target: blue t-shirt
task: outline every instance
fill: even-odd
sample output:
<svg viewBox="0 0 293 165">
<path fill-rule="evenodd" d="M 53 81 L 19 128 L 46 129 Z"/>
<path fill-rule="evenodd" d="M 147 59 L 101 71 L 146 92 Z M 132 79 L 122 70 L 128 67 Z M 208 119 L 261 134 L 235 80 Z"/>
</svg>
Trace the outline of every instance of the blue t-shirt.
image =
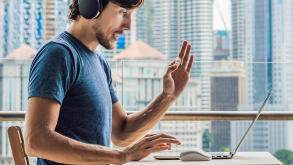
<svg viewBox="0 0 293 165">
<path fill-rule="evenodd" d="M 28 91 L 29 97 L 44 97 L 54 99 L 60 103 L 61 107 L 57 124 L 55 131 L 63 135 L 85 143 L 96 144 L 106 146 L 110 146 L 110 141 L 112 126 L 112 104 L 118 101 L 117 97 L 112 86 L 111 70 L 103 55 L 92 51 L 88 48 L 76 38 L 67 32 L 63 32 L 51 40 L 46 44 L 40 48 L 32 63 L 30 71 Z M 42 159 L 38 159 L 38 165 L 48 165 L 59 164 L 54 162 Z"/>
</svg>

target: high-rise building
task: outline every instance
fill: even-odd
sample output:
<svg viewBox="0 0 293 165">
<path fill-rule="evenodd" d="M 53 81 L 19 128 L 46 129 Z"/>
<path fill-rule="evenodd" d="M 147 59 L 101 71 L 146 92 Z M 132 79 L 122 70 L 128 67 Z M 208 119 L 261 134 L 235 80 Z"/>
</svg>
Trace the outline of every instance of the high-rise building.
<svg viewBox="0 0 293 165">
<path fill-rule="evenodd" d="M 245 51 L 245 36 L 246 32 L 245 25 L 245 0 L 231 0 L 231 14 L 232 20 L 231 18 L 232 27 L 231 37 L 232 36 L 231 55 L 232 59 L 239 60 L 244 60 L 246 54 Z"/>
<path fill-rule="evenodd" d="M 70 20 L 68 18 L 69 11 L 69 7 L 71 0 L 57 0 L 56 3 L 56 9 L 55 13 L 56 23 L 56 30 L 55 35 L 64 31 L 70 24 Z"/>
<path fill-rule="evenodd" d="M 246 6 L 245 14 L 246 22 L 245 20 L 246 34 L 246 68 L 248 76 L 247 77 L 247 104 L 254 110 L 258 109 L 257 107 L 263 102 L 266 95 L 269 89 L 272 88 L 272 65 L 271 38 L 272 34 L 271 29 L 272 25 L 271 18 L 271 1 L 263 0 L 256 1 L 248 0 Z M 268 150 L 273 152 L 275 151 L 269 150 L 269 141 L 274 140 L 281 140 L 279 139 L 271 139 L 270 131 L 270 125 L 275 124 L 270 122 L 258 122 L 254 127 L 249 138 L 248 138 L 251 143 L 247 142 L 244 146 L 243 149 L 253 150 L 258 151 L 264 151 Z M 246 146 L 250 145 L 250 147 Z"/>
<path fill-rule="evenodd" d="M 45 23 L 44 30 L 44 39 L 47 41 L 55 35 L 56 28 L 56 19 L 55 15 L 56 11 L 55 11 L 57 6 L 56 5 L 56 0 L 44 0 L 44 14 L 45 18 L 44 23 Z"/>
<path fill-rule="evenodd" d="M 246 71 L 246 83 L 247 95 L 246 93 L 247 106 L 240 107 L 239 110 L 257 110 L 267 94 L 269 90 L 273 89 L 273 95 L 267 108 L 273 111 L 275 110 L 290 109 L 293 100 L 290 99 L 292 95 L 293 89 L 291 84 L 293 76 L 291 60 L 292 62 L 292 48 L 293 42 L 292 38 L 293 28 L 292 24 L 293 12 L 293 2 L 288 0 L 281 1 L 277 0 L 248 0 L 244 2 L 244 6 L 240 4 L 231 7 L 242 8 L 238 11 L 244 10 L 244 14 L 237 16 L 237 12 L 232 13 L 232 19 L 240 24 L 245 26 L 245 32 L 243 36 L 245 40 L 245 54 L 244 58 Z M 293 145 L 289 139 L 292 139 L 292 131 L 289 130 L 292 124 L 288 122 L 273 122 L 264 121 L 256 123 L 246 141 L 241 149 L 249 151 L 269 151 L 273 153 L 277 150 L 285 148 L 292 149 Z M 248 127 L 248 122 L 238 122 L 231 128 L 238 132 L 233 135 L 232 139 L 238 139 L 244 134 L 240 130 L 244 130 Z M 235 34 L 242 34 L 241 29 L 234 28 Z M 234 36 L 232 32 L 232 40 Z M 239 47 L 241 49 L 242 43 Z M 233 25 L 232 30 L 233 33 Z"/>
<path fill-rule="evenodd" d="M 213 56 L 213 60 L 217 61 L 220 60 L 227 60 L 229 59 L 230 51 L 230 32 L 228 31 L 222 30 L 218 30 L 214 32 L 214 41 L 213 46 L 214 44 Z"/>
<path fill-rule="evenodd" d="M 3 22 L 4 17 L 2 17 L 4 14 L 3 5 L 4 4 L 0 2 L 0 17 L 1 15 L 0 20 L 0 36 L 3 36 L 3 24 L 4 20 Z M 0 49 L 0 58 L 1 58 L 3 53 L 3 49 L 1 47 Z M 1 38 L 0 43 L 0 45 L 3 45 L 3 41 Z"/>
<path fill-rule="evenodd" d="M 32 1 L 28 0 L 5 0 L 0 2 L 1 24 L 0 32 L 1 38 L 5 38 L 0 42 L 1 51 L 0 57 L 4 57 L 23 44 L 25 44 L 35 49 L 37 49 L 45 42 L 58 33 L 64 30 L 69 22 L 67 18 L 69 0 L 45 0 L 47 1 L 40 0 L 36 0 Z"/>
<path fill-rule="evenodd" d="M 151 0 L 147 1 L 144 1 L 144 5 L 136 11 L 136 33 L 137 39 L 149 44 L 149 45 L 153 46 L 152 38 L 154 29 L 153 27 L 154 11 L 154 6 Z"/>
<path fill-rule="evenodd" d="M 146 42 L 164 54 L 168 56 L 170 61 L 177 57 L 180 50 L 183 40 L 187 40 L 192 45 L 191 54 L 195 55 L 195 61 L 201 61 L 192 67 L 191 77 L 198 77 L 200 84 L 201 95 L 200 104 L 200 110 L 210 110 L 210 80 L 209 75 L 213 53 L 213 0 L 199 1 L 186 1 L 168 0 L 154 1 L 150 0 L 145 2 L 145 5 L 137 11 L 137 39 Z"/>
<path fill-rule="evenodd" d="M 211 111 L 236 111 L 239 104 L 245 104 L 245 92 L 246 94 L 245 85 L 245 74 L 244 63 L 241 61 L 215 61 L 211 73 Z M 211 128 L 211 134 L 213 139 L 212 142 L 212 151 L 219 151 L 223 148 L 231 148 L 231 132 L 230 121 L 212 121 Z"/>
<path fill-rule="evenodd" d="M 266 30 L 271 30 L 271 40 L 266 43 L 271 43 L 268 47 L 270 46 L 270 49 L 269 49 L 271 56 L 268 57 L 274 62 L 270 71 L 273 72 L 270 74 L 274 90 L 273 104 L 292 104 L 293 96 L 293 79 L 292 81 L 293 75 L 293 55 L 292 57 L 293 49 L 293 2 L 289 0 L 278 1 L 276 0 L 271 0 L 271 28 Z"/>
<path fill-rule="evenodd" d="M 43 0 L 44 10 L 44 22 L 45 26 L 43 26 L 44 28 L 44 40 L 45 42 L 49 40 L 56 35 L 56 34 L 61 32 L 64 31 L 69 23 L 69 21 L 67 18 L 67 16 L 69 12 L 69 8 L 70 0 Z"/>
<path fill-rule="evenodd" d="M 259 103 L 263 102 L 263 98 L 266 94 L 269 89 L 272 88 L 272 51 L 272 42 L 271 38 L 272 34 L 271 29 L 272 25 L 271 20 L 271 1 L 263 0 L 253 1 L 255 0 L 248 0 L 246 6 L 247 7 L 245 13 L 246 20 L 245 24 L 246 30 L 246 59 L 246 68 L 247 72 L 250 76 L 247 77 L 248 100 L 248 104 L 252 104 Z"/>
</svg>

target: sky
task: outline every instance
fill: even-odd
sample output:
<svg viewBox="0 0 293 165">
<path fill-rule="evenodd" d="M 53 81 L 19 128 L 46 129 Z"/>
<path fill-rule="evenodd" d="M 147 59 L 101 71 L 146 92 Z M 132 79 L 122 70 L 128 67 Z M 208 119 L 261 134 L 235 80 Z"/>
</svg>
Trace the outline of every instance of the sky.
<svg viewBox="0 0 293 165">
<path fill-rule="evenodd" d="M 214 7 L 213 14 L 213 22 L 214 30 L 231 30 L 231 0 L 214 0 L 214 2 L 213 9 Z M 224 24 L 226 24 L 226 29 L 224 25 Z M 221 16 L 222 14 L 222 18 Z"/>
</svg>

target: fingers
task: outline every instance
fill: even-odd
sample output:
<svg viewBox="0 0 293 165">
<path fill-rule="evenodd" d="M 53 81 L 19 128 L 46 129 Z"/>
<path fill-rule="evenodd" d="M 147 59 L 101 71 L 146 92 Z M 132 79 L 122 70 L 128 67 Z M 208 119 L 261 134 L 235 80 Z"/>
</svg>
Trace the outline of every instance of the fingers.
<svg viewBox="0 0 293 165">
<path fill-rule="evenodd" d="M 188 64 L 187 68 L 187 72 L 190 72 L 192 66 L 193 60 L 193 55 L 191 60 L 191 57 L 190 59 L 189 59 L 189 55 L 191 49 L 191 45 L 186 41 L 184 41 L 180 52 L 179 55 L 179 59 L 182 59 L 182 62 L 180 66 L 181 67 L 185 68 L 188 60 L 188 58 L 189 60 Z M 172 66 L 172 68 L 168 68 L 168 71 L 171 72 L 177 69 L 177 67 L 173 66 L 175 63 L 174 61 L 168 66 Z"/>
<path fill-rule="evenodd" d="M 170 66 L 168 66 L 167 73 L 165 74 L 170 74 L 174 71 L 180 66 L 178 65 L 180 64 L 176 63 Z"/>
<path fill-rule="evenodd" d="M 175 137 L 165 134 L 154 134 L 154 135 L 147 138 L 146 141 L 151 141 L 155 139 L 162 138 L 166 138 L 177 139 Z"/>
<path fill-rule="evenodd" d="M 169 147 L 168 150 L 171 150 L 171 144 L 169 143 L 167 143 L 168 147 Z"/>
<path fill-rule="evenodd" d="M 168 66 L 167 73 L 165 74 L 170 74 L 175 70 L 177 69 L 180 64 L 181 59 L 179 58 L 177 58 L 173 60 Z"/>
<path fill-rule="evenodd" d="M 154 140 L 150 142 L 149 142 L 145 149 L 146 151 L 150 153 L 157 152 L 165 150 L 171 150 L 171 144 L 177 144 L 177 145 L 181 144 L 178 140 L 174 139 L 166 138 L 159 138 Z"/>
<path fill-rule="evenodd" d="M 169 135 L 163 134 L 148 134 L 140 141 L 129 147 L 126 147 L 123 151 L 127 156 L 129 160 L 139 160 L 154 152 L 157 152 L 169 149 L 170 151 L 171 147 L 171 144 L 182 144 L 174 137 Z"/>
<path fill-rule="evenodd" d="M 168 146 L 168 150 L 171 150 L 171 143 L 161 143 L 157 145 L 160 146 Z"/>
<path fill-rule="evenodd" d="M 181 59 L 180 58 L 176 58 L 167 66 L 171 66 L 175 64 L 180 64 L 181 63 Z"/>
<path fill-rule="evenodd" d="M 157 134 L 148 134 L 146 135 L 145 136 L 145 137 L 149 137 Z"/>
<path fill-rule="evenodd" d="M 157 152 L 158 152 L 166 150 L 169 148 L 166 144 L 165 146 L 158 146 L 146 149 L 148 150 L 146 151 L 150 153 Z"/>
<path fill-rule="evenodd" d="M 181 50 L 179 54 L 179 58 L 182 59 L 184 57 L 185 49 L 186 51 L 187 41 L 184 41 L 182 45 L 182 46 Z"/>
<path fill-rule="evenodd" d="M 187 68 L 187 72 L 189 73 L 192 67 L 193 61 L 194 56 L 192 54 L 189 60 L 189 62 Z"/>
<path fill-rule="evenodd" d="M 153 140 L 150 142 L 149 141 L 148 147 L 160 145 L 159 144 L 165 143 L 166 145 L 166 143 L 169 144 L 175 144 L 179 145 L 181 144 L 180 141 L 176 140 L 178 139 L 166 138 L 160 138 Z"/>
<path fill-rule="evenodd" d="M 185 68 L 187 62 L 189 57 L 189 54 L 191 49 L 191 45 L 188 44 L 187 47 L 183 60 L 181 66 Z"/>
<path fill-rule="evenodd" d="M 179 145 L 182 143 L 179 141 L 174 137 L 169 135 L 163 134 L 157 134 L 155 135 L 146 137 L 142 143 L 145 144 L 146 149 L 147 148 L 151 148 L 161 146 L 159 147 L 166 146 L 167 146 L 167 149 L 171 150 L 171 144 L 175 144 Z"/>
</svg>

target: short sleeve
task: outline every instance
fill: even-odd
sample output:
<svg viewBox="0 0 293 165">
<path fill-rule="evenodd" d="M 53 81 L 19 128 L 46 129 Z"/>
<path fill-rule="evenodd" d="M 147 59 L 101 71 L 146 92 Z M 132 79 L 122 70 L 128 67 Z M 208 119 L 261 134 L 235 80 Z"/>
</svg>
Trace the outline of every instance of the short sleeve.
<svg viewBox="0 0 293 165">
<path fill-rule="evenodd" d="M 112 79 L 110 76 L 111 81 L 110 79 L 109 88 L 112 100 L 112 104 L 113 104 L 119 101 L 119 100 L 112 85 Z"/>
<path fill-rule="evenodd" d="M 113 87 L 112 82 L 112 78 L 111 71 L 110 67 L 108 63 L 105 59 L 106 58 L 103 58 L 104 62 L 104 65 L 106 66 L 104 66 L 106 74 L 107 74 L 108 81 L 110 93 L 112 101 L 112 105 L 113 104 L 119 101 L 119 100 Z"/>
<path fill-rule="evenodd" d="M 74 79 L 73 72 L 74 74 L 74 68 L 73 61 L 71 57 L 71 52 L 67 48 L 62 45 L 52 42 L 44 46 L 39 52 L 36 56 L 32 63 L 30 70 L 29 82 L 28 87 L 28 98 L 33 97 L 44 97 L 54 99 L 58 101 L 61 104 Z"/>
</svg>

